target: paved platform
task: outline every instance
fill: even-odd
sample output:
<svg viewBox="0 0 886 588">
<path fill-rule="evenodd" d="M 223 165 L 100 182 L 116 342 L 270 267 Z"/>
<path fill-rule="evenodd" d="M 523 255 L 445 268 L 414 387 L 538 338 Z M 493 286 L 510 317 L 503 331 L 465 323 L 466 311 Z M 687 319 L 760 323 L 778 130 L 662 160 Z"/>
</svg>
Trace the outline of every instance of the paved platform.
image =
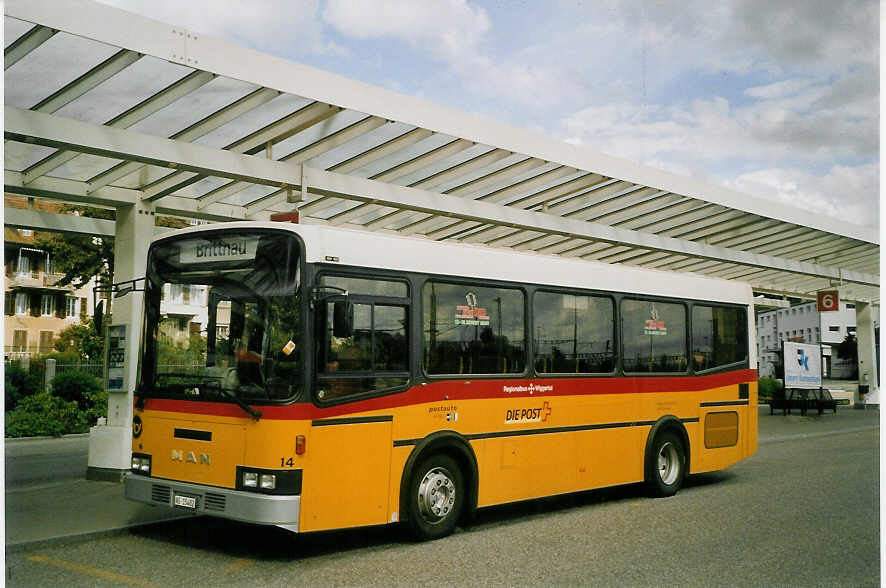
<svg viewBox="0 0 886 588">
<path fill-rule="evenodd" d="M 123 484 L 85 479 L 88 445 L 88 438 L 76 435 L 54 439 L 6 440 L 5 543 L 8 552 L 37 546 L 124 532 L 128 529 L 192 515 L 169 508 L 145 505 L 128 501 L 123 496 Z M 764 444 L 879 428 L 880 410 L 839 408 L 836 414 L 826 413 L 822 416 L 770 415 L 768 406 L 762 405 L 759 417 L 759 443 Z M 53 479 L 54 472 L 63 479 Z"/>
</svg>

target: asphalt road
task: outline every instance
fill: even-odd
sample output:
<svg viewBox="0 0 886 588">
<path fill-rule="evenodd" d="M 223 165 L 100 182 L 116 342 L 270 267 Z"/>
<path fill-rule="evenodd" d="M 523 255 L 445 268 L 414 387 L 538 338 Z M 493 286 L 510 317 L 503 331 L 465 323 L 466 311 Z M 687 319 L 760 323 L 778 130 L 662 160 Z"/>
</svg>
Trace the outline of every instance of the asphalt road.
<svg viewBox="0 0 886 588">
<path fill-rule="evenodd" d="M 7 487 L 24 487 L 48 483 L 55 484 L 66 481 L 84 478 L 87 470 L 89 436 L 85 435 L 72 435 L 59 439 L 48 439 L 20 441 L 7 439 L 4 445 L 5 469 L 5 482 Z"/>
<path fill-rule="evenodd" d="M 246 586 L 341 585 L 473 585 L 770 586 L 879 586 L 879 482 L 878 429 L 770 442 L 760 446 L 757 455 L 725 471 L 693 477 L 675 498 L 647 499 L 636 485 L 481 510 L 476 524 L 440 541 L 412 544 L 398 526 L 293 536 L 281 530 L 212 519 L 191 519 L 144 528 L 122 535 L 7 554 L 7 586 L 220 585 Z"/>
</svg>

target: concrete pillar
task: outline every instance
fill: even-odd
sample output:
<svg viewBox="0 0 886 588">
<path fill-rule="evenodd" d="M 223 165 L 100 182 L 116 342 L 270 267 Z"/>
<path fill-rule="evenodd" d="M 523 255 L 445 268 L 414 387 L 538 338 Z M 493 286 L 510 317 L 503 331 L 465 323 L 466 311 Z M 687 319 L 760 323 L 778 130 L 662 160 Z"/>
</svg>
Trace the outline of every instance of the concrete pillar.
<svg viewBox="0 0 886 588">
<path fill-rule="evenodd" d="M 48 392 L 51 390 L 52 381 L 55 377 L 56 371 L 56 360 L 51 358 L 45 360 L 44 381 L 44 390 Z"/>
<path fill-rule="evenodd" d="M 868 386 L 868 391 L 871 392 L 878 387 L 873 314 L 871 304 L 858 302 L 856 306 L 856 333 L 858 357 L 859 386 Z M 859 398 L 856 398 L 856 406 L 860 405 Z"/>
<path fill-rule="evenodd" d="M 109 391 L 107 424 L 94 426 L 90 431 L 87 478 L 94 479 L 120 480 L 122 473 L 130 469 L 132 429 L 132 415 L 138 363 L 138 356 L 143 314 L 143 291 L 137 291 L 112 300 L 112 325 L 126 325 L 125 343 L 124 382 L 121 391 Z M 153 234 L 154 222 L 154 212 L 150 203 L 139 202 L 133 205 L 118 207 L 115 228 L 114 271 L 113 279 L 115 283 L 145 276 L 147 250 Z"/>
</svg>

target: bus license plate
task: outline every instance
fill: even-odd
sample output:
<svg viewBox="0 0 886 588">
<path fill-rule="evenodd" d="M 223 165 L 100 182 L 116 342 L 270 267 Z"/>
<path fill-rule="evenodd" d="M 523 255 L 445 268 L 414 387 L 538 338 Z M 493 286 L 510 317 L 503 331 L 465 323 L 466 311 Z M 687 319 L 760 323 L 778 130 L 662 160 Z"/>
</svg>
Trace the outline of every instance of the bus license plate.
<svg viewBox="0 0 886 588">
<path fill-rule="evenodd" d="M 179 495 L 174 495 L 174 505 L 177 506 L 189 509 L 196 509 L 196 499 L 195 497 Z"/>
</svg>

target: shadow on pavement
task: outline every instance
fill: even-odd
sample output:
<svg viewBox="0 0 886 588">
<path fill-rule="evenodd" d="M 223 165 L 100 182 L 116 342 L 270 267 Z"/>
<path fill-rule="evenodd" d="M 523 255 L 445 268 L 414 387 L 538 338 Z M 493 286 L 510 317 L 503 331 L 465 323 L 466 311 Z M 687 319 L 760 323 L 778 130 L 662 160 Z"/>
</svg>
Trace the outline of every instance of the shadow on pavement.
<svg viewBox="0 0 886 588">
<path fill-rule="evenodd" d="M 308 559 L 333 553 L 411 543 L 412 539 L 404 525 L 390 525 L 353 529 L 297 534 L 272 526 L 257 525 L 210 517 L 195 517 L 151 525 L 130 530 L 133 536 L 195 549 L 207 550 L 236 558 L 245 558 L 263 561 L 288 561 Z M 457 533 L 486 529 L 523 521 L 528 519 L 604 503 L 627 501 L 640 498 L 646 499 L 646 489 L 642 483 L 536 499 L 489 507 L 479 510 L 474 521 L 468 527 L 459 527 Z M 716 472 L 689 476 L 685 483 L 684 490 L 724 483 L 735 477 L 730 472 Z"/>
</svg>

